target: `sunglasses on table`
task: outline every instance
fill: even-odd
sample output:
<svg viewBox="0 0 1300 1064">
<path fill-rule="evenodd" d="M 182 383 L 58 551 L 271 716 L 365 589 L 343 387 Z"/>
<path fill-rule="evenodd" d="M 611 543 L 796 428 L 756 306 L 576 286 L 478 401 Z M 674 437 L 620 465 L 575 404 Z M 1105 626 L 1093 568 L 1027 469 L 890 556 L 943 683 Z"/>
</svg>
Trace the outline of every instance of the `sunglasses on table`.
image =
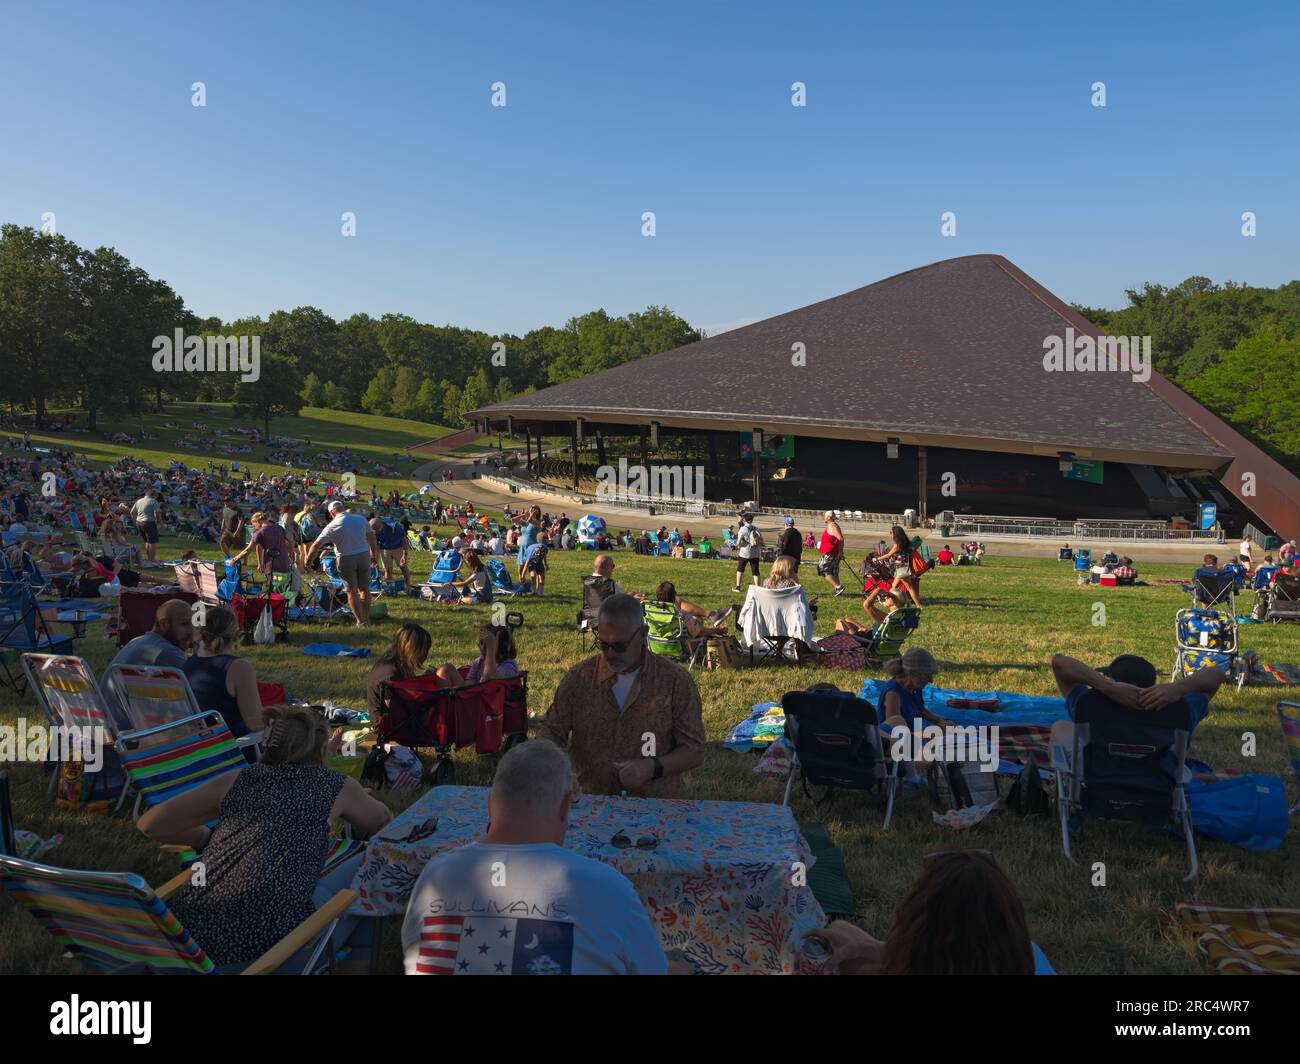
<svg viewBox="0 0 1300 1064">
<path fill-rule="evenodd" d="M 660 842 L 659 837 L 650 835 L 638 837 L 634 842 L 621 828 L 610 840 L 611 845 L 620 849 L 626 849 L 634 846 L 639 849 L 647 850 L 656 848 Z"/>
</svg>

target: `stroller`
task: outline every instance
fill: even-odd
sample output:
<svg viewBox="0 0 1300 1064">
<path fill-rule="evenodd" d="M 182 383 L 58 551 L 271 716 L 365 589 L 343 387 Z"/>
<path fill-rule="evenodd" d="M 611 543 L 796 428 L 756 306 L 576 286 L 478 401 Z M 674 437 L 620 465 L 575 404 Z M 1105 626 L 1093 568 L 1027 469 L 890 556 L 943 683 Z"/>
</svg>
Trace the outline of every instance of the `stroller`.
<svg viewBox="0 0 1300 1064">
<path fill-rule="evenodd" d="M 455 770 L 450 751 L 472 745 L 480 755 L 509 749 L 527 737 L 527 672 L 507 679 L 496 679 L 458 688 L 437 688 L 438 678 L 432 674 L 381 684 L 380 710 L 375 722 L 377 746 L 393 741 L 412 748 L 433 748 L 438 755 L 428 777 L 434 787 L 451 781 Z"/>
<path fill-rule="evenodd" d="M 1238 654 L 1236 621 L 1234 615 L 1213 609 L 1191 608 L 1179 610 L 1176 616 L 1176 658 L 1171 679 L 1176 680 L 1208 667 L 1220 666 L 1239 691 L 1244 684 L 1248 670 L 1240 660 Z"/>
</svg>

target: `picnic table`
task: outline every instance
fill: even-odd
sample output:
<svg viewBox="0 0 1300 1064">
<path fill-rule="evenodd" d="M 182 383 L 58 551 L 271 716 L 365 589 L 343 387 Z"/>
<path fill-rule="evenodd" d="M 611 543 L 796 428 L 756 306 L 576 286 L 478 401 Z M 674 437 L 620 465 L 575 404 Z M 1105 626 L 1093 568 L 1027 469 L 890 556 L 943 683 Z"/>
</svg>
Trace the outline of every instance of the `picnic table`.
<svg viewBox="0 0 1300 1064">
<path fill-rule="evenodd" d="M 826 925 L 824 912 L 805 881 L 814 859 L 788 807 L 768 804 L 583 795 L 572 804 L 565 847 L 618 868 L 632 882 L 665 949 L 680 949 L 707 974 L 792 974 L 796 966 L 796 949 L 804 931 Z M 432 788 L 370 841 L 352 887 L 361 894 L 351 911 L 366 917 L 403 915 L 416 881 L 430 858 L 481 838 L 487 825 L 487 788 L 440 786 Z M 620 830 L 633 841 L 652 835 L 661 840 L 654 849 L 618 848 L 610 841 Z"/>
</svg>

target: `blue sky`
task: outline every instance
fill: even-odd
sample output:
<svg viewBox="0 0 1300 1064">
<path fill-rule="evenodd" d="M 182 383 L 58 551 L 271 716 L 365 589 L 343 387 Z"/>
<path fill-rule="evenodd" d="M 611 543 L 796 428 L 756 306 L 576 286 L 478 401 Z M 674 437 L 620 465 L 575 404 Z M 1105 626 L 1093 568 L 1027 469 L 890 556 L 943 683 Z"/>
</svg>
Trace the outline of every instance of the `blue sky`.
<svg viewBox="0 0 1300 1064">
<path fill-rule="evenodd" d="M 615 315 L 661 302 L 710 332 L 791 309 L 941 258 L 1001 252 L 1066 300 L 1118 307 L 1127 286 L 1199 275 L 1272 286 L 1300 276 L 1297 180 L 1300 175 L 1300 3 L 1269 3 L 609 3 L 23 3 L 0 7 L 0 221 L 37 225 L 52 210 L 60 231 L 84 246 L 111 245 L 177 289 L 196 312 L 231 318 L 311 303 L 336 316 L 397 311 L 428 321 L 517 333 L 601 306 Z M 957 213 L 957 236 L 940 236 L 941 212 Z M 792 82 L 807 83 L 807 107 L 790 106 Z M 1257 213 L 1258 236 L 1242 237 L 1240 214 Z M 340 236 L 342 212 L 356 212 L 357 237 Z M 1106 83 L 1107 107 L 1090 106 L 1092 82 Z M 506 83 L 507 107 L 491 107 L 491 84 Z M 206 83 L 207 107 L 191 106 L 192 82 Z M 641 236 L 642 212 L 656 212 L 657 235 Z"/>
</svg>

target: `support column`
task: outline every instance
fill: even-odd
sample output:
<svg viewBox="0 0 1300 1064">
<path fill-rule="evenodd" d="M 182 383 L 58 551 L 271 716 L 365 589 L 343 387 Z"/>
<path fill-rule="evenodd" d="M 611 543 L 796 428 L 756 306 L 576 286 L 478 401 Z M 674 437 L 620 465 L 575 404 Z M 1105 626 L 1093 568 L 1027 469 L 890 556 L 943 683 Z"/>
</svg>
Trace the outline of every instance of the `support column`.
<svg viewBox="0 0 1300 1064">
<path fill-rule="evenodd" d="M 575 492 L 577 491 L 579 482 L 578 445 L 578 435 L 577 422 L 575 421 L 571 433 L 572 475 L 572 485 Z"/>
<path fill-rule="evenodd" d="M 761 481 L 763 434 L 762 430 L 757 427 L 753 429 L 752 438 L 753 462 L 753 477 L 754 481 L 753 496 L 754 507 L 757 511 L 762 508 L 761 489 Z"/>
<path fill-rule="evenodd" d="M 649 477 L 648 458 L 648 430 L 647 426 L 643 425 L 639 427 L 640 463 L 644 477 Z"/>
<path fill-rule="evenodd" d="M 605 445 L 601 432 L 597 429 L 596 436 L 597 465 L 602 467 L 607 465 Z"/>
<path fill-rule="evenodd" d="M 923 445 L 918 445 L 917 449 L 918 493 L 918 520 L 923 524 L 927 517 L 927 448 Z"/>
<path fill-rule="evenodd" d="M 718 475 L 718 465 L 717 440 L 715 431 L 707 431 L 709 459 L 709 472 L 710 476 L 716 478 Z"/>
<path fill-rule="evenodd" d="M 525 428 L 524 433 L 525 437 L 526 453 L 525 470 L 532 473 L 532 453 L 531 432 L 530 428 Z"/>
</svg>

